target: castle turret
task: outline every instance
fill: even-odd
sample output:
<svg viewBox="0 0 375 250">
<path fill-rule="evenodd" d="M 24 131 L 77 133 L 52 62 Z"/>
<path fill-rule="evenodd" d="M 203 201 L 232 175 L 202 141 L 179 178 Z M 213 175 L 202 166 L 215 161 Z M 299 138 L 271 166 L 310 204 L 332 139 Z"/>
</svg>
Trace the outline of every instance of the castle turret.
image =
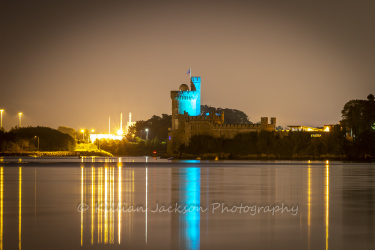
<svg viewBox="0 0 375 250">
<path fill-rule="evenodd" d="M 268 117 L 261 117 L 261 128 L 262 130 L 266 130 L 267 129 L 268 121 Z"/>
<path fill-rule="evenodd" d="M 191 114 L 192 116 L 196 116 L 200 115 L 201 111 L 201 77 L 191 77 L 191 90 L 196 92 L 196 97 L 197 95 L 195 106 L 196 106 L 195 110 L 196 112 L 195 114 Z"/>
<path fill-rule="evenodd" d="M 276 118 L 275 117 L 271 117 L 271 124 L 273 128 L 273 130 L 276 130 Z"/>
<path fill-rule="evenodd" d="M 177 119 L 179 114 L 182 115 L 186 112 L 190 116 L 200 116 L 200 108 L 201 100 L 200 102 L 201 90 L 201 77 L 191 77 L 191 86 L 190 91 L 188 86 L 185 84 L 181 84 L 178 91 L 171 91 L 172 107 L 172 119 L 174 119 L 172 127 L 172 130 L 178 129 L 178 123 Z"/>
</svg>

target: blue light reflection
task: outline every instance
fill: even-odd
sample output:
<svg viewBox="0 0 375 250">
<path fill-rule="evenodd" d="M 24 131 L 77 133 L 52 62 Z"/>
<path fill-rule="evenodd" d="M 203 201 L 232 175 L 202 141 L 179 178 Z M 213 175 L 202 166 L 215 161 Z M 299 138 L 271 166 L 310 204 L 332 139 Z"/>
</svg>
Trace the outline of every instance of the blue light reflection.
<svg viewBox="0 0 375 250">
<path fill-rule="evenodd" d="M 181 181 L 180 184 L 180 190 L 181 194 L 180 199 L 180 203 L 182 206 L 186 206 L 187 213 L 183 214 L 180 214 L 180 229 L 184 236 L 186 243 L 186 248 L 195 250 L 200 249 L 200 189 L 201 184 L 200 181 L 200 168 L 184 168 L 180 170 Z"/>
</svg>

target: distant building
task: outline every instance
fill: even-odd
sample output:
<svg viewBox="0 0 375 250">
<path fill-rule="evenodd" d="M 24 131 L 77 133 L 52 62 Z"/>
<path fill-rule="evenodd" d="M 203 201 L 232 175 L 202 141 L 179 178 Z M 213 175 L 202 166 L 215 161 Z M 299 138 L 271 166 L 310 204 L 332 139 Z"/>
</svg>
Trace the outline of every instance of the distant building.
<svg viewBox="0 0 375 250">
<path fill-rule="evenodd" d="M 336 125 L 325 125 L 322 127 L 315 127 L 317 128 L 305 126 L 299 125 L 288 125 L 290 131 L 299 131 L 316 132 L 328 132 Z"/>
<path fill-rule="evenodd" d="M 171 91 L 172 107 L 172 126 L 169 130 L 168 152 L 172 153 L 182 144 L 188 145 L 190 138 L 194 135 L 204 134 L 216 137 L 229 138 L 229 139 L 233 138 L 236 134 L 241 133 L 265 130 L 268 131 L 274 131 L 276 128 L 276 118 L 272 117 L 269 124 L 267 117 L 261 117 L 261 124 L 224 124 L 224 112 L 220 114 L 210 113 L 204 115 L 200 115 L 201 95 L 201 77 L 191 77 L 190 88 L 185 84 L 181 84 L 178 91 Z"/>
<path fill-rule="evenodd" d="M 96 139 L 101 140 L 101 139 L 112 140 L 122 140 L 123 138 L 123 136 L 122 135 L 106 134 L 91 134 L 89 135 L 90 137 L 91 143 L 95 143 Z"/>
<path fill-rule="evenodd" d="M 322 127 L 311 127 L 299 125 L 288 125 L 289 129 L 289 131 L 298 131 L 311 132 L 311 137 L 319 137 L 321 136 L 321 132 L 330 132 L 335 125 L 325 125 Z"/>
</svg>

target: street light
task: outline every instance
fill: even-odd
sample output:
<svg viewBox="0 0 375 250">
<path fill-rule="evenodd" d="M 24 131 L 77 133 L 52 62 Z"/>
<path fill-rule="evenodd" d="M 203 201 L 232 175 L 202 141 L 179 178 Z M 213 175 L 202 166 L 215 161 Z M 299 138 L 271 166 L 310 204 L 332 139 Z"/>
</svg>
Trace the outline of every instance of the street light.
<svg viewBox="0 0 375 250">
<path fill-rule="evenodd" d="M 0 110 L 1 114 L 1 124 L 0 128 L 4 127 L 2 125 L 2 115 L 4 110 L 2 109 Z"/>
<path fill-rule="evenodd" d="M 147 131 L 146 138 L 146 142 L 148 139 L 148 128 L 146 128 L 146 133 Z"/>
<path fill-rule="evenodd" d="M 33 137 L 38 139 L 38 153 L 39 151 L 39 136 L 37 136 Z"/>
<path fill-rule="evenodd" d="M 83 141 L 84 139 L 84 130 L 82 129 L 81 131 L 83 135 Z"/>
<path fill-rule="evenodd" d="M 19 112 L 19 127 L 21 127 L 21 122 L 22 112 Z"/>
</svg>

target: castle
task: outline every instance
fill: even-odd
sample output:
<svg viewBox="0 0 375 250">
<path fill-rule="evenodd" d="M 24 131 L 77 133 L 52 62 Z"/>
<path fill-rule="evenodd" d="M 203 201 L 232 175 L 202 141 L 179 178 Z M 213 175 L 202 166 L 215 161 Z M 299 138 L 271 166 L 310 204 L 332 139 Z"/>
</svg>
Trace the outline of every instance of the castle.
<svg viewBox="0 0 375 250">
<path fill-rule="evenodd" d="M 224 112 L 220 114 L 212 113 L 201 115 L 201 77 L 191 77 L 190 88 L 185 84 L 181 84 L 178 91 L 171 91 L 172 107 L 172 126 L 169 130 L 168 153 L 172 154 L 183 144 L 188 145 L 190 138 L 194 135 L 203 134 L 218 137 L 232 139 L 236 134 L 241 133 L 265 130 L 268 131 L 274 131 L 276 128 L 276 118 L 272 117 L 268 125 L 268 117 L 261 117 L 261 124 L 224 124 Z"/>
</svg>

